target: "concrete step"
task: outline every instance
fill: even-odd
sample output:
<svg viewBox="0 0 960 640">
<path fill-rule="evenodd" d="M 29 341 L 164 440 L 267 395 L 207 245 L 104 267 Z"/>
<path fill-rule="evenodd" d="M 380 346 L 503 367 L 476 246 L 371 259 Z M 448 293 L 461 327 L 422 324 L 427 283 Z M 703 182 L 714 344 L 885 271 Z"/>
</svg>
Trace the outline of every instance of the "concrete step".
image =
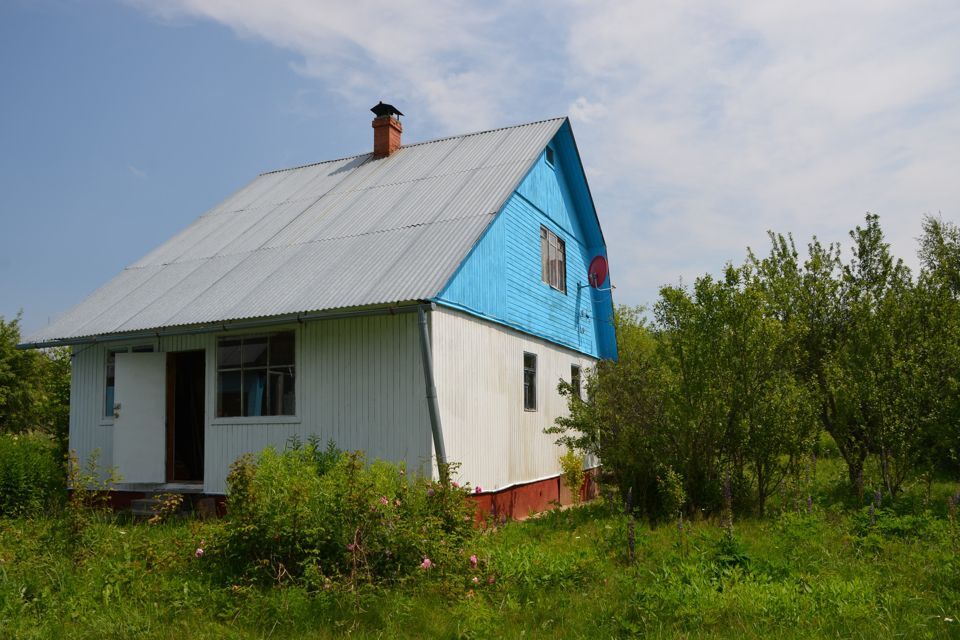
<svg viewBox="0 0 960 640">
<path fill-rule="evenodd" d="M 152 517 L 156 514 L 163 501 L 154 497 L 149 498 L 142 498 L 131 501 L 130 512 L 134 517 Z"/>
<path fill-rule="evenodd" d="M 218 518 L 218 509 L 216 499 L 211 496 L 197 498 L 185 497 L 175 517 L 187 517 L 192 514 L 200 518 Z M 135 519 L 149 519 L 156 515 L 163 504 L 163 492 L 132 500 L 127 512 Z"/>
</svg>

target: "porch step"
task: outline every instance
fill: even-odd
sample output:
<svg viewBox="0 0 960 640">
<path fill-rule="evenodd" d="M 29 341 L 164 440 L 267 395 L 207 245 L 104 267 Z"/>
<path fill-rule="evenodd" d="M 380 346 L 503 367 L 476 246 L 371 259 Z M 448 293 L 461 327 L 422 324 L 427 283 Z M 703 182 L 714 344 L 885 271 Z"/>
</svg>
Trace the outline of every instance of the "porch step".
<svg viewBox="0 0 960 640">
<path fill-rule="evenodd" d="M 200 518 L 214 518 L 218 516 L 217 504 L 214 498 L 209 496 L 200 497 L 185 495 L 178 512 L 175 517 L 187 517 L 192 514 Z M 150 495 L 146 497 L 132 500 L 127 512 L 136 520 L 148 519 L 157 514 L 164 501 L 162 496 L 168 492 L 163 492 Z"/>
<path fill-rule="evenodd" d="M 158 511 L 163 502 L 162 500 L 155 497 L 143 498 L 132 500 L 130 507 L 130 513 L 136 518 L 152 518 Z"/>
</svg>

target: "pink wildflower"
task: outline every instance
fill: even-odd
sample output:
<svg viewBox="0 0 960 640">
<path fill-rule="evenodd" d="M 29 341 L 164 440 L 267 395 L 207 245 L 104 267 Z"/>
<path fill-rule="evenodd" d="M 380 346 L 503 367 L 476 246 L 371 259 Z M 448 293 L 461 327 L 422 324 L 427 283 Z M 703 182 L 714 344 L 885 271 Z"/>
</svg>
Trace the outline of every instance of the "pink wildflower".
<svg viewBox="0 0 960 640">
<path fill-rule="evenodd" d="M 388 498 L 384 496 L 381 496 L 379 500 L 382 505 L 386 506 L 390 503 L 389 502 Z"/>
<path fill-rule="evenodd" d="M 452 487 L 457 488 L 459 488 L 459 484 L 455 481 L 451 483 Z"/>
<path fill-rule="evenodd" d="M 426 493 L 428 497 L 432 497 L 435 495 L 435 491 L 433 488 L 429 488 Z"/>
<path fill-rule="evenodd" d="M 487 583 L 491 585 L 495 583 L 495 579 L 493 575 L 489 575 Z"/>
<path fill-rule="evenodd" d="M 423 562 L 419 565 L 421 569 L 426 570 L 432 569 L 433 563 L 428 557 L 424 557 Z"/>
<path fill-rule="evenodd" d="M 476 568 L 478 563 L 478 559 L 476 555 L 471 555 L 469 560 L 472 568 Z"/>
<path fill-rule="evenodd" d="M 476 486 L 478 487 L 475 487 L 475 492 L 476 494 L 480 494 L 482 492 L 482 488 L 480 486 Z"/>
<path fill-rule="evenodd" d="M 202 547 L 198 547 L 195 552 L 195 557 L 197 558 L 201 558 L 204 554 L 204 550 Z"/>
<path fill-rule="evenodd" d="M 475 584 L 479 584 L 480 580 L 479 581 L 479 577 L 475 576 L 472 578 L 472 582 Z"/>
<path fill-rule="evenodd" d="M 354 543 L 349 543 L 347 546 L 347 550 L 352 552 L 355 550 L 356 546 L 356 544 Z"/>
<path fill-rule="evenodd" d="M 401 502 L 399 499 L 395 499 L 394 504 L 396 507 L 400 507 L 401 506 Z"/>
</svg>

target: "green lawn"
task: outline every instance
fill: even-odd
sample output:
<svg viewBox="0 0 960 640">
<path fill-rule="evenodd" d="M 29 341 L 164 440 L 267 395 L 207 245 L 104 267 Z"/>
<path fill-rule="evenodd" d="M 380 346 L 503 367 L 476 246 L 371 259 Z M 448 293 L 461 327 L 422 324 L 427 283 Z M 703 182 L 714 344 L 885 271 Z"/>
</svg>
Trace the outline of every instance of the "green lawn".
<svg viewBox="0 0 960 640">
<path fill-rule="evenodd" d="M 947 517 L 946 498 L 957 486 L 937 483 L 926 507 L 919 495 L 901 500 L 895 510 L 855 510 L 820 498 L 808 515 L 806 505 L 778 512 L 764 520 L 736 520 L 732 540 L 715 522 L 671 523 L 652 529 L 643 521 L 636 524 L 636 561 L 627 562 L 627 521 L 600 503 L 566 510 L 478 534 L 464 551 L 461 566 L 418 571 L 405 581 L 384 586 L 352 585 L 347 579 L 313 590 L 286 580 L 277 585 L 230 584 L 218 576 L 212 552 L 195 558 L 196 547 L 216 539 L 221 522 L 181 521 L 158 525 L 100 522 L 87 528 L 78 542 L 70 544 L 62 518 L 0 520 L 0 638 L 171 638 L 432 637 L 604 638 L 608 637 L 719 638 L 761 637 L 960 638 L 960 526 Z M 476 570 L 469 565 L 471 552 L 480 558 Z"/>
</svg>

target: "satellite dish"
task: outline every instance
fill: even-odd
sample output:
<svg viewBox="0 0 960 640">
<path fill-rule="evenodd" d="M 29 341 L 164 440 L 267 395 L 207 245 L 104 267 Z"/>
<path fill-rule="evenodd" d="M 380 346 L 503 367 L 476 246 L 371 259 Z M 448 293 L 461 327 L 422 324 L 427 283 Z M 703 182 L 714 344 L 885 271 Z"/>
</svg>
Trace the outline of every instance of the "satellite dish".
<svg viewBox="0 0 960 640">
<path fill-rule="evenodd" d="M 598 289 L 606 279 L 608 274 L 608 264 L 606 258 L 602 255 L 597 255 L 590 263 L 588 270 L 588 281 L 590 286 Z"/>
</svg>

